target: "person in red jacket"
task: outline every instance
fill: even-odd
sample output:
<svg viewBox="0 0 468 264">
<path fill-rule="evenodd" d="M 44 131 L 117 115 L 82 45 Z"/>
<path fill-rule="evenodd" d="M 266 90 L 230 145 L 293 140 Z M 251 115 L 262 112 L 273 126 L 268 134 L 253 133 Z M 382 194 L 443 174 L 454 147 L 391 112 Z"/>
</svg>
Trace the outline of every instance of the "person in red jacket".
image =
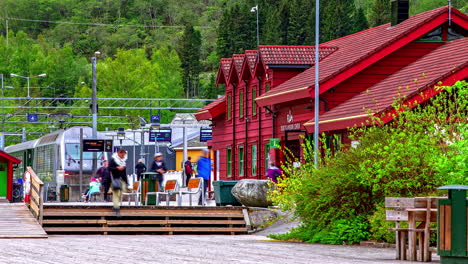
<svg viewBox="0 0 468 264">
<path fill-rule="evenodd" d="M 193 166 L 191 162 L 191 157 L 189 156 L 187 160 L 184 164 L 184 170 L 186 178 L 185 186 L 188 186 L 188 183 L 193 174 Z"/>
</svg>

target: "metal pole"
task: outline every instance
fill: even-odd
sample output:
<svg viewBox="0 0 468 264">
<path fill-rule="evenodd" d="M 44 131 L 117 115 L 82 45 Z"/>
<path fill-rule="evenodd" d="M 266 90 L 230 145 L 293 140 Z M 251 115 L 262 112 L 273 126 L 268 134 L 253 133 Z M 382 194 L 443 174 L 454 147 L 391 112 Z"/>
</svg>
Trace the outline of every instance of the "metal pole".
<svg viewBox="0 0 468 264">
<path fill-rule="evenodd" d="M 4 98 L 4 75 L 2 74 L 0 74 L 1 80 L 1 85 L 2 101 L 2 132 L 4 132 L 5 128 L 4 126 L 5 122 L 5 115 L 4 100 L 5 96 Z"/>
<path fill-rule="evenodd" d="M 78 200 L 81 201 L 81 197 L 83 192 L 83 188 L 82 184 L 83 180 L 83 128 L 80 128 L 80 155 L 79 174 L 79 196 Z"/>
<path fill-rule="evenodd" d="M 9 23 L 7 19 L 6 22 L 6 43 L 7 47 L 9 43 L 9 38 L 8 33 L 9 35 Z"/>
<path fill-rule="evenodd" d="M 91 58 L 92 66 L 92 104 L 91 108 L 92 118 L 92 137 L 93 139 L 97 139 L 97 88 L 97 80 L 96 71 L 97 57 L 95 56 Z M 97 157 L 95 152 L 93 152 L 92 171 L 92 175 L 94 175 L 94 173 L 97 167 Z"/>
<path fill-rule="evenodd" d="M 187 162 L 188 157 L 187 150 L 187 136 L 186 127 L 183 127 L 183 164 L 186 160 Z"/>
<path fill-rule="evenodd" d="M 141 135 L 140 150 L 140 158 L 144 160 L 145 164 L 146 162 L 146 160 L 144 156 L 145 156 L 144 147 L 144 131 L 142 128 Z"/>
<path fill-rule="evenodd" d="M 30 77 L 26 77 L 27 81 L 27 97 L 30 98 Z"/>
<path fill-rule="evenodd" d="M 22 142 L 26 142 L 27 140 L 26 132 L 26 128 L 24 126 L 22 129 Z"/>
<path fill-rule="evenodd" d="M 320 21 L 319 17 L 320 11 L 320 0 L 316 0 L 316 6 L 315 29 L 315 89 L 314 112 L 314 118 L 315 122 L 314 127 L 314 163 L 316 170 L 319 166 L 319 87 L 319 33 Z"/>
<path fill-rule="evenodd" d="M 136 140 L 135 137 L 135 131 L 131 131 L 133 132 L 133 173 L 136 174 L 136 170 L 135 165 L 136 165 L 135 160 L 136 162 L 135 158 L 136 154 L 135 141 Z"/>
<path fill-rule="evenodd" d="M 258 5 L 256 5 L 256 15 L 257 21 L 256 19 L 257 25 L 257 48 L 259 45 L 259 12 Z"/>
</svg>

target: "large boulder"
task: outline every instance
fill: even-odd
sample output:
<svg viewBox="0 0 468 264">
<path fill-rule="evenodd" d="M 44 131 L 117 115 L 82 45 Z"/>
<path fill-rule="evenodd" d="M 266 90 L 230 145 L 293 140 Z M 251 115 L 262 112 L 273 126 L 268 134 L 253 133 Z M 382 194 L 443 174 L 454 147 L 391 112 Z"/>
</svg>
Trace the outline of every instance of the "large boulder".
<svg viewBox="0 0 468 264">
<path fill-rule="evenodd" d="M 268 194 L 268 190 L 274 185 L 268 180 L 261 180 L 245 179 L 239 181 L 231 190 L 232 195 L 242 204 L 246 206 L 253 207 L 267 207 L 272 205 L 271 201 L 267 199 Z"/>
</svg>

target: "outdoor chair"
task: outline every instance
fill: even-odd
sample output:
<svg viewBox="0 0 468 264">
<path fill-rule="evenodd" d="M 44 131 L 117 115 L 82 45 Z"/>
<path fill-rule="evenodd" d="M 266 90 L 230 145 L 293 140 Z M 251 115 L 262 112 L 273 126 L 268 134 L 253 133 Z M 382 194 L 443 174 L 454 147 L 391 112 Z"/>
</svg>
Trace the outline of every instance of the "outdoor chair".
<svg viewBox="0 0 468 264">
<path fill-rule="evenodd" d="M 121 205 L 122 203 L 123 197 L 126 196 L 128 197 L 128 205 L 130 205 L 131 201 L 130 197 L 134 196 L 135 206 L 137 206 L 140 200 L 140 191 L 141 185 L 139 181 L 137 181 L 133 183 L 133 187 L 131 190 L 131 192 L 123 193 L 122 194 L 122 198 L 120 202 Z"/>
<path fill-rule="evenodd" d="M 202 196 L 202 200 L 203 204 L 206 204 L 205 194 L 203 192 L 203 178 L 193 178 L 189 180 L 187 187 L 187 191 L 178 191 L 177 193 L 179 197 L 178 200 L 178 206 L 181 206 L 182 200 L 182 195 L 185 194 L 189 194 L 189 203 L 191 207 L 192 205 L 192 194 L 196 194 L 200 192 Z"/>
<path fill-rule="evenodd" d="M 148 195 L 156 195 L 156 205 L 159 205 L 159 195 L 166 195 L 166 205 L 169 206 L 170 196 L 171 194 L 176 193 L 179 191 L 179 186 L 177 180 L 167 180 L 165 185 L 164 187 L 164 191 L 152 192 L 147 192 L 146 194 L 145 201 L 145 205 L 147 205 L 148 201 Z"/>
</svg>

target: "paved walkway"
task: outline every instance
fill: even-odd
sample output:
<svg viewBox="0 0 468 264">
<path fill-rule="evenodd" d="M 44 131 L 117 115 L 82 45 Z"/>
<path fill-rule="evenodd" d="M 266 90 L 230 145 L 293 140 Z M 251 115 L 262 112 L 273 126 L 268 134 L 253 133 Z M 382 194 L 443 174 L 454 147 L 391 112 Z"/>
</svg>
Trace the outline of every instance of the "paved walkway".
<svg viewBox="0 0 468 264">
<path fill-rule="evenodd" d="M 6 239 L 0 240 L 0 263 L 115 263 L 239 263 L 291 263 L 346 264 L 363 263 L 367 264 L 408 263 L 393 260 L 395 254 L 393 249 L 380 249 L 355 246 L 335 246 L 272 241 L 263 236 L 252 235 L 232 236 L 114 236 L 51 236 L 47 239 Z"/>
</svg>

